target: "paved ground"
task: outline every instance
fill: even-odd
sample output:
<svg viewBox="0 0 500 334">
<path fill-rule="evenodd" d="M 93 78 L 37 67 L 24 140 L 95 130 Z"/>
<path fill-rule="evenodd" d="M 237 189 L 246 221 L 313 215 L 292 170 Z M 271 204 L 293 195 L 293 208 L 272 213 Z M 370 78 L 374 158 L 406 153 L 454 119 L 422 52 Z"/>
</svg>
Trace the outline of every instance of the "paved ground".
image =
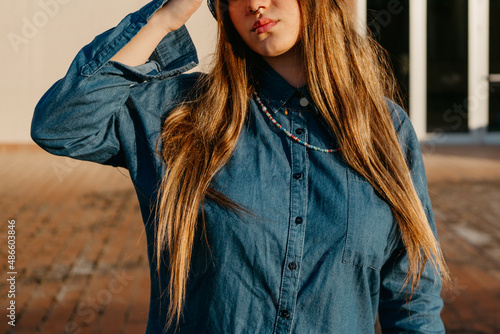
<svg viewBox="0 0 500 334">
<path fill-rule="evenodd" d="M 149 283 L 145 243 L 137 201 L 126 171 L 51 156 L 36 148 L 10 148 L 0 147 L 0 241 L 0 271 L 0 333 L 143 333 L 147 317 Z M 440 239 L 455 283 L 443 292 L 445 307 L 442 315 L 449 333 L 500 333 L 500 147 L 456 147 L 452 148 L 426 148 L 425 161 L 427 165 L 431 196 L 439 228 Z M 7 251 L 8 219 L 15 220 L 16 241 L 15 284 L 15 299 L 9 297 Z M 14 332 L 7 324 L 6 309 L 10 300 L 15 300 L 16 324 Z"/>
</svg>

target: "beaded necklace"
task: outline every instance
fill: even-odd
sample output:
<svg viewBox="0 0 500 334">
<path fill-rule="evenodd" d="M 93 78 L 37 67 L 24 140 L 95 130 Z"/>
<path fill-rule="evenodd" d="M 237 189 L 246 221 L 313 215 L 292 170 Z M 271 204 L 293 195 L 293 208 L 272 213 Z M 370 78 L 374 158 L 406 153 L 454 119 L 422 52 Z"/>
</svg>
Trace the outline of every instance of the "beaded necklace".
<svg viewBox="0 0 500 334">
<path fill-rule="evenodd" d="M 318 151 L 326 153 L 332 153 L 340 151 L 340 148 L 334 149 L 326 149 L 315 146 L 303 141 L 295 136 L 275 120 L 268 111 L 267 108 L 262 102 L 260 98 L 257 94 L 258 93 L 254 92 L 254 97 L 257 103 L 260 105 L 261 109 L 274 125 L 284 132 L 288 137 L 300 144 L 308 148 Z"/>
</svg>

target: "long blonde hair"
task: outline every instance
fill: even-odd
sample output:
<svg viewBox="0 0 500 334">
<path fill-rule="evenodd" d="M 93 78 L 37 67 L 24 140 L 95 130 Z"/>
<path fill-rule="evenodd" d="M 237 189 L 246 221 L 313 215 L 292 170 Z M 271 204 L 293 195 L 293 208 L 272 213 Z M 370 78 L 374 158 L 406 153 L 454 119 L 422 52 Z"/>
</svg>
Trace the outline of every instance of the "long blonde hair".
<svg viewBox="0 0 500 334">
<path fill-rule="evenodd" d="M 415 189 L 396 136 L 388 109 L 386 97 L 396 99 L 395 81 L 382 50 L 372 38 L 360 36 L 356 30 L 350 7 L 346 0 L 298 0 L 301 11 L 302 27 L 300 45 L 303 55 L 309 91 L 321 115 L 335 135 L 346 163 L 368 180 L 389 205 L 397 221 L 409 260 L 408 275 L 403 285 L 411 284 L 412 291 L 418 284 L 425 265 L 428 261 L 444 280 L 448 280 L 448 272 L 437 241 L 428 223 L 426 215 Z M 254 83 L 252 78 L 258 58 L 245 44 L 234 29 L 223 3 L 216 0 L 219 32 L 218 41 L 213 70 L 198 80 L 190 98 L 175 109 L 166 120 L 161 136 L 161 154 L 167 168 L 161 184 L 157 206 L 156 251 L 157 269 L 159 273 L 162 257 L 168 252 L 169 274 L 167 327 L 180 320 L 186 293 L 186 287 L 196 229 L 205 229 L 205 222 L 197 216 L 206 197 L 238 210 L 237 205 L 210 187 L 211 179 L 230 159 L 245 121 Z"/>
</svg>

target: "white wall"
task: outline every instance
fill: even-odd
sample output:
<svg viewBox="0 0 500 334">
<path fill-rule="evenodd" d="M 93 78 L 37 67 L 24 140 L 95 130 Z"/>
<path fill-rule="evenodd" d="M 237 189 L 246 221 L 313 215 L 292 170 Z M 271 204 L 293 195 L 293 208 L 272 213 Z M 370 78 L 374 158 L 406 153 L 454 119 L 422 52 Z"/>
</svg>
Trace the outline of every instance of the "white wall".
<svg viewBox="0 0 500 334">
<path fill-rule="evenodd" d="M 19 0 L 1 0 L 0 5 L 0 12 L 3 13 L 0 23 L 0 59 L 2 79 L 0 83 L 0 143 L 31 143 L 29 132 L 33 110 L 38 100 L 49 87 L 66 73 L 71 61 L 81 47 L 88 43 L 98 34 L 116 25 L 125 16 L 146 4 L 148 0 Z M 216 25 L 205 3 L 200 10 L 191 18 L 187 25 L 197 47 L 200 60 L 206 59 L 207 55 L 213 52 L 216 35 Z"/>
</svg>

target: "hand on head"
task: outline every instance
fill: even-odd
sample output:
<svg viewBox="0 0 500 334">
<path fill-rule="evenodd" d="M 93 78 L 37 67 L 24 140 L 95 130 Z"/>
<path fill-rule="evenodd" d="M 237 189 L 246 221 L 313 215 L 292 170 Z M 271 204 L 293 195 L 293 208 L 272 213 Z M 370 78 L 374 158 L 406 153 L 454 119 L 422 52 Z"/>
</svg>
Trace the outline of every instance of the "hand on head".
<svg viewBox="0 0 500 334">
<path fill-rule="evenodd" d="M 199 9 L 203 1 L 204 0 L 169 0 L 164 6 L 155 13 L 151 19 L 155 23 L 161 25 L 168 32 L 176 30 L 186 23 L 189 18 Z"/>
</svg>

